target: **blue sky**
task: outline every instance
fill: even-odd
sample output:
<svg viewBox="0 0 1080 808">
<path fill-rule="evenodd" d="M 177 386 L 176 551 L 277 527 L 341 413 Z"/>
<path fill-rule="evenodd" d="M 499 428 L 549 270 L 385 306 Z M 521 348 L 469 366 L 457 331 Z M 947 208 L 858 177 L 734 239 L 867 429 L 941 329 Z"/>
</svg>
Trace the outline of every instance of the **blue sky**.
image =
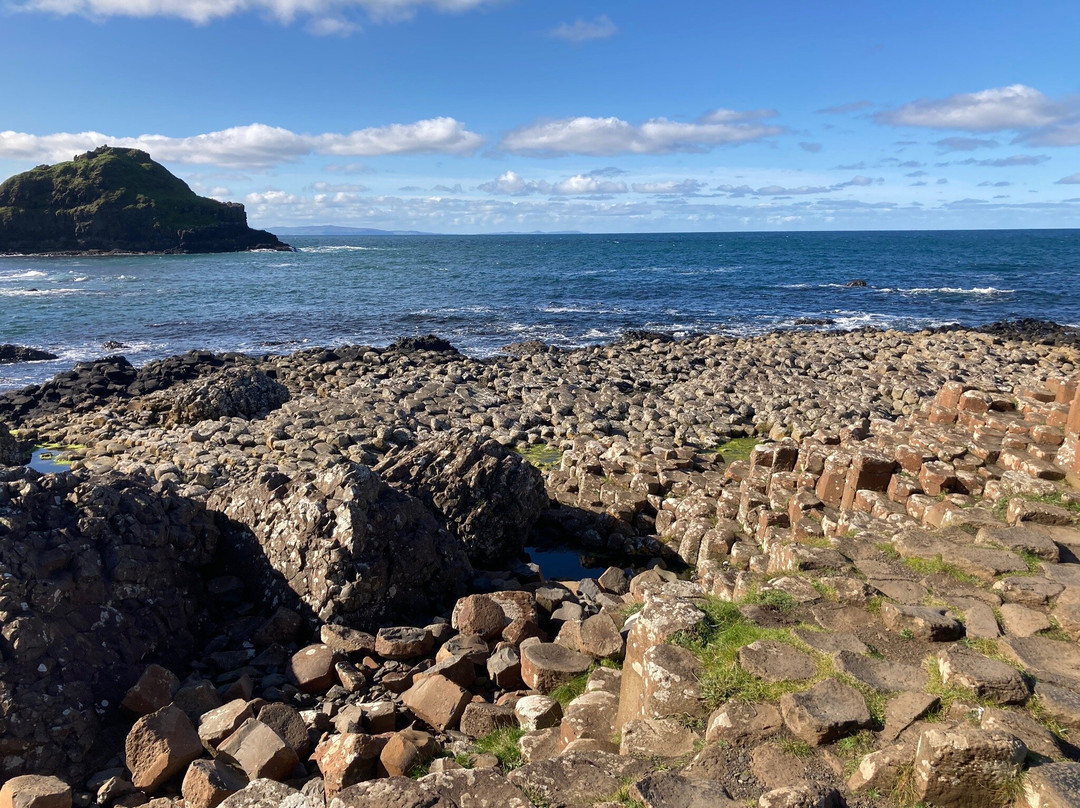
<svg viewBox="0 0 1080 808">
<path fill-rule="evenodd" d="M 143 147 L 201 193 L 245 203 L 256 226 L 325 224 L 462 233 L 572 229 L 596 232 L 1017 227 L 1080 227 L 1080 2 L 753 2 L 561 2 L 557 0 L 0 0 L 0 48 L 6 67 L 0 90 L 0 176 L 65 159 L 104 142 Z"/>
</svg>

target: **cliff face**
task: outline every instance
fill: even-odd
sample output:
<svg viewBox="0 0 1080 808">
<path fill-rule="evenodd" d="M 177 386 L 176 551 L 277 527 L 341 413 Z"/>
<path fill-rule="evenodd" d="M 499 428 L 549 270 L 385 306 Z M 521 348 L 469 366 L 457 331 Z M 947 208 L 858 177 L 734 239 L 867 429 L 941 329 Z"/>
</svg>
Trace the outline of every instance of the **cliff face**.
<svg viewBox="0 0 1080 808">
<path fill-rule="evenodd" d="M 64 163 L 40 167 L 13 177 L 0 185 L 0 252 L 25 254 L 110 252 L 183 253 L 229 252 L 257 249 L 290 249 L 273 234 L 248 227 L 243 205 L 222 202 L 198 196 L 186 184 L 141 150 L 103 147 Z"/>
</svg>

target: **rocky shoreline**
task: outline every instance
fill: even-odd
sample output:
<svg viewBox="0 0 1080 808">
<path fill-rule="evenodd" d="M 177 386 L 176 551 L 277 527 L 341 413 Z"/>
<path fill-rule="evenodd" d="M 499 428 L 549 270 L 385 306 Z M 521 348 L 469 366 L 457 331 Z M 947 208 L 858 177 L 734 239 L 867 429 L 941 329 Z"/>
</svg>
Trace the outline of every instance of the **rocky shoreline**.
<svg viewBox="0 0 1080 808">
<path fill-rule="evenodd" d="M 135 368 L 120 356 L 82 364 L 47 383 L 0 396 L 0 464 L 16 462 L 29 445 L 54 444 L 72 460 L 72 474 L 42 476 L 17 466 L 0 471 L 0 777 L 0 805 L 323 806 L 693 806 L 1067 806 L 1080 800 L 1080 755 L 1068 738 L 1080 729 L 1080 392 L 1080 343 L 1075 330 L 1023 321 L 974 330 L 825 332 L 791 331 L 744 339 L 637 334 L 620 344 L 568 351 L 528 342 L 486 360 L 464 356 L 436 337 L 265 357 L 197 352 Z M 520 554 L 535 542 L 551 542 L 622 559 L 596 579 L 549 581 Z"/>
</svg>

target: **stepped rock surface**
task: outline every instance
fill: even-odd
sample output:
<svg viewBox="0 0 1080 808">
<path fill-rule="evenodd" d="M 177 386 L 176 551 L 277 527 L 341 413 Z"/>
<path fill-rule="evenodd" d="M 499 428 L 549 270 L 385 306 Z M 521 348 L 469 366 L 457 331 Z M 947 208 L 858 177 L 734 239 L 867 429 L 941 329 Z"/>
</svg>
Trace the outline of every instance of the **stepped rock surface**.
<svg viewBox="0 0 1080 808">
<path fill-rule="evenodd" d="M 231 252 L 255 249 L 290 249 L 271 233 L 249 228 L 243 206 L 197 196 L 188 186 L 141 150 L 103 147 L 76 157 L 72 161 L 39 167 L 15 176 L 0 185 L 0 253 L 32 254 L 129 252 L 134 253 L 190 253 Z"/>
<path fill-rule="evenodd" d="M 0 414 L 25 444 L 64 443 L 75 470 L 57 478 L 15 468 L 0 473 L 0 636 L 0 766 L 16 799 L 44 791 L 80 805 L 186 808 L 253 806 L 650 806 L 734 805 L 881 808 L 979 806 L 1030 808 L 1076 804 L 1080 752 L 1070 735 L 1080 724 L 1080 354 L 1062 329 L 1022 322 L 983 330 L 775 334 L 752 339 L 634 335 L 625 343 L 573 351 L 523 345 L 504 356 L 470 359 L 434 337 L 265 358 L 192 354 L 136 369 L 116 356 L 0 399 Z M 549 540 L 601 558 L 568 580 L 526 560 L 518 548 Z M 120 672 L 106 708 L 94 677 L 109 658 Z M 105 617 L 125 614 L 123 634 Z"/>
</svg>

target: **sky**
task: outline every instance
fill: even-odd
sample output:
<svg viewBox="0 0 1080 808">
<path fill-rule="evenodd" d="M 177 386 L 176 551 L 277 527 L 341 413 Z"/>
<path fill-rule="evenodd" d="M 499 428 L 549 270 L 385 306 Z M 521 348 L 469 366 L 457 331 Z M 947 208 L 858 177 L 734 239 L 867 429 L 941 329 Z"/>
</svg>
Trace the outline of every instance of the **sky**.
<svg viewBox="0 0 1080 808">
<path fill-rule="evenodd" d="M 202 194 L 245 204 L 253 226 L 337 225 L 446 233 L 529 231 L 646 232 L 1080 227 L 1080 4 L 1073 0 L 796 1 L 494 0 L 0 0 L 0 178 L 107 144 L 143 148 Z"/>
</svg>

